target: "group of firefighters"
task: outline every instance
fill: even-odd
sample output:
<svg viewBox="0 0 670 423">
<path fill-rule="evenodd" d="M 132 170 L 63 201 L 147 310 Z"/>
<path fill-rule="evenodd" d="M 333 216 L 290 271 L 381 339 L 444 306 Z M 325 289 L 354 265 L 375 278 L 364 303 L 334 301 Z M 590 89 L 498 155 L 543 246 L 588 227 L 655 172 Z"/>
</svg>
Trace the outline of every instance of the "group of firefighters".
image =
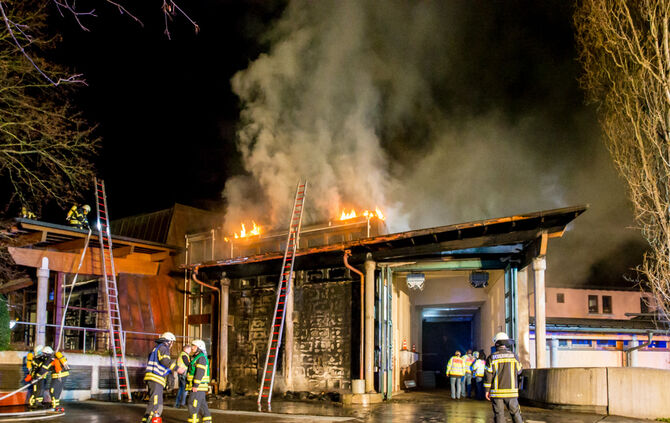
<svg viewBox="0 0 670 423">
<path fill-rule="evenodd" d="M 513 341 L 503 331 L 494 336 L 495 351 L 487 358 L 483 351 L 473 352 L 469 349 L 464 357 L 459 350 L 448 361 L 446 373 L 450 380 L 451 395 L 452 399 L 470 398 L 474 386 L 475 398 L 480 399 L 486 399 L 491 401 L 496 423 L 505 423 L 505 407 L 509 410 L 514 423 L 522 423 L 522 418 L 518 398 L 518 377 L 521 373 L 522 367 L 516 355 L 512 350 Z"/>
<path fill-rule="evenodd" d="M 24 379 L 25 382 L 32 384 L 28 402 L 31 408 L 42 407 L 42 406 L 52 408 L 58 411 L 64 411 L 60 405 L 60 398 L 66 379 L 69 375 L 69 366 L 67 362 L 67 358 L 59 351 L 54 352 L 52 348 L 48 346 L 37 345 L 26 357 L 26 366 L 28 373 Z M 46 377 L 51 375 L 51 383 L 49 388 Z"/>
<path fill-rule="evenodd" d="M 176 372 L 179 380 L 179 389 L 175 406 L 179 407 L 187 402 L 188 406 L 188 423 L 211 422 L 212 418 L 207 405 L 206 396 L 209 388 L 210 376 L 210 370 L 204 340 L 195 340 L 184 346 L 177 360 L 172 360 L 170 356 L 170 350 L 176 339 L 175 335 L 170 332 L 165 332 L 155 341 L 157 345 L 153 349 L 149 355 L 144 380 L 148 388 L 149 400 L 146 411 L 142 419 L 142 423 L 162 423 L 163 392 L 168 382 L 169 373 Z M 186 399 L 185 393 L 189 393 Z"/>
</svg>

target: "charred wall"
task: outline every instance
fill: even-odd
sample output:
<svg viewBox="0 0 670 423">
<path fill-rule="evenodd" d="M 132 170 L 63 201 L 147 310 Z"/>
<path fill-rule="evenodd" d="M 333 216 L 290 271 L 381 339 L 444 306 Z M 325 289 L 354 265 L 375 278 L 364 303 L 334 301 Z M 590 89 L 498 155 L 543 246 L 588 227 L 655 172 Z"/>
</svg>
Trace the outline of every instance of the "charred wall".
<svg viewBox="0 0 670 423">
<path fill-rule="evenodd" d="M 294 287 L 294 312 L 292 317 L 294 328 L 294 340 L 292 352 L 293 389 L 311 392 L 349 390 L 352 371 L 352 344 L 358 340 L 357 332 L 352 329 L 358 325 L 360 308 L 352 302 L 352 298 L 357 298 L 358 285 L 351 282 L 348 272 L 340 268 L 297 272 Z M 229 301 L 229 315 L 232 321 L 228 350 L 228 378 L 235 392 L 253 392 L 257 391 L 267 348 L 268 332 L 276 298 L 276 276 L 261 276 L 255 278 L 239 279 L 232 281 Z M 279 359 L 282 365 L 277 368 L 276 386 L 280 389 L 285 389 L 283 359 Z M 285 346 L 285 337 L 282 343 L 282 356 Z"/>
</svg>

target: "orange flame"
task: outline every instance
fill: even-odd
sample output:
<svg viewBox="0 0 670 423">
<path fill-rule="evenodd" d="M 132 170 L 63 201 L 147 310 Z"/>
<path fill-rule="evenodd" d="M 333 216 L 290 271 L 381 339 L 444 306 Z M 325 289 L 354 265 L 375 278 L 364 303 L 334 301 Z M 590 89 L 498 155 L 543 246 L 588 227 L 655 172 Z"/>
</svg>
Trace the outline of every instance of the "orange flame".
<svg viewBox="0 0 670 423">
<path fill-rule="evenodd" d="M 240 233 L 234 233 L 234 238 L 236 239 L 249 237 L 262 234 L 261 233 L 261 227 L 257 225 L 254 221 L 252 221 L 252 225 L 253 225 L 251 230 L 247 232 L 246 228 L 244 223 L 240 224 L 242 228 Z"/>
<path fill-rule="evenodd" d="M 381 220 L 385 220 L 385 216 L 377 206 L 374 211 L 366 210 L 361 213 L 357 213 L 353 208 L 348 213 L 346 210 L 342 210 L 339 220 L 344 221 L 342 220 L 347 220 L 355 218 L 361 216 L 363 216 L 369 219 L 376 218 Z"/>
</svg>

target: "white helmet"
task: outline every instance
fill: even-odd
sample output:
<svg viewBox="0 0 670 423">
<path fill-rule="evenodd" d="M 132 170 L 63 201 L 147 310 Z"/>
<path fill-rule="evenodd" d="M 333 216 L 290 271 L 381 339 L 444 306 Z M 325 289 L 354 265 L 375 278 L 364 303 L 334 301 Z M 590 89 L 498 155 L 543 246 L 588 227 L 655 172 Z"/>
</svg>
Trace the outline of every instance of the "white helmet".
<svg viewBox="0 0 670 423">
<path fill-rule="evenodd" d="M 43 345 L 39 345 L 35 346 L 33 351 L 34 355 L 34 356 L 38 356 L 38 355 L 42 354 L 44 347 Z"/>
<path fill-rule="evenodd" d="M 91 207 L 87 204 L 86 204 L 81 208 L 86 212 L 84 213 L 89 213 L 91 211 Z"/>
<path fill-rule="evenodd" d="M 198 339 L 191 342 L 191 345 L 195 346 L 203 352 L 206 353 L 206 346 L 203 340 Z"/>
<path fill-rule="evenodd" d="M 171 332 L 165 332 L 159 337 L 166 340 L 172 342 L 176 341 L 176 339 L 175 335 Z"/>
<path fill-rule="evenodd" d="M 52 348 L 48 346 L 47 346 L 42 349 L 42 353 L 46 355 L 53 355 L 54 352 Z"/>
<path fill-rule="evenodd" d="M 510 340 L 509 339 L 508 335 L 504 332 L 498 332 L 493 338 L 493 342 L 496 343 L 499 341 L 508 340 Z"/>
</svg>

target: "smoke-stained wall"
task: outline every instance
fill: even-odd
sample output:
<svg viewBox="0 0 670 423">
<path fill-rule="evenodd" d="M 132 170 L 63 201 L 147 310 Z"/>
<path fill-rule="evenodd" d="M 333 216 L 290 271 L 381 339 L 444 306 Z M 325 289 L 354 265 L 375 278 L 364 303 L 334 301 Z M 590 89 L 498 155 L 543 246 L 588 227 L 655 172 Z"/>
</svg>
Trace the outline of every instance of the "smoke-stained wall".
<svg viewBox="0 0 670 423">
<path fill-rule="evenodd" d="M 305 272 L 297 272 L 294 287 L 294 314 L 285 318 L 292 318 L 294 327 L 293 359 L 293 390 L 318 392 L 327 391 L 345 391 L 351 389 L 352 346 L 354 325 L 358 325 L 358 319 L 353 318 L 352 296 L 357 289 L 348 277 L 339 277 L 328 281 L 328 270 L 324 269 L 324 278 L 308 281 Z M 228 378 L 234 392 L 257 392 L 267 350 L 268 335 L 276 298 L 276 280 L 272 276 L 232 281 L 229 304 L 229 314 L 232 318 L 232 328 L 229 333 L 228 356 Z M 281 390 L 287 389 L 284 383 L 284 362 L 280 357 L 275 384 Z M 284 336 L 280 353 L 283 358 L 287 341 Z"/>
</svg>

